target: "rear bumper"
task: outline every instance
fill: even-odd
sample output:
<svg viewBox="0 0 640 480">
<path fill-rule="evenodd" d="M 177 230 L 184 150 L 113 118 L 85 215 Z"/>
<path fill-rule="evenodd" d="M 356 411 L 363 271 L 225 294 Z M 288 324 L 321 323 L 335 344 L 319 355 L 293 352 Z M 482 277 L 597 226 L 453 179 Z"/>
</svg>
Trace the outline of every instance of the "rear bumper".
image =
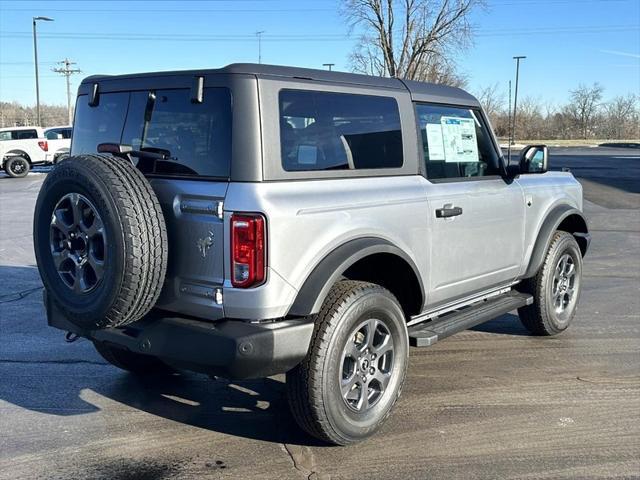
<svg viewBox="0 0 640 480">
<path fill-rule="evenodd" d="M 174 315 L 166 316 L 152 313 L 143 319 L 125 327 L 86 331 L 77 328 L 47 302 L 47 313 L 49 326 L 73 332 L 94 341 L 108 343 L 134 352 L 158 357 L 170 364 L 185 369 L 233 379 L 260 378 L 286 372 L 297 365 L 306 356 L 314 326 L 313 322 L 304 318 L 290 319 L 268 323 L 252 323 L 236 320 L 225 320 L 210 322 L 180 317 Z"/>
</svg>

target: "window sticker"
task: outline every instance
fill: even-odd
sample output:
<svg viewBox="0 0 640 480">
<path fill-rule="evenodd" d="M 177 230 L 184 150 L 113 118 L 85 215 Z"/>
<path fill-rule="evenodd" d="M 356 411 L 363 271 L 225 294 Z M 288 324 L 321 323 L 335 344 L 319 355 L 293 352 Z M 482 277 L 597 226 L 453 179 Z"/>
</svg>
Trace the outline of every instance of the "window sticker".
<svg viewBox="0 0 640 480">
<path fill-rule="evenodd" d="M 475 124 L 474 119 L 442 116 L 441 121 L 443 142 L 446 162 L 453 162 L 468 163 L 479 162 L 478 146 L 477 142 Z"/>
<path fill-rule="evenodd" d="M 441 124 L 435 124 L 427 123 L 425 127 L 427 138 L 427 142 L 429 158 L 429 161 L 445 160 L 445 154 L 443 138 L 443 130 Z"/>
</svg>

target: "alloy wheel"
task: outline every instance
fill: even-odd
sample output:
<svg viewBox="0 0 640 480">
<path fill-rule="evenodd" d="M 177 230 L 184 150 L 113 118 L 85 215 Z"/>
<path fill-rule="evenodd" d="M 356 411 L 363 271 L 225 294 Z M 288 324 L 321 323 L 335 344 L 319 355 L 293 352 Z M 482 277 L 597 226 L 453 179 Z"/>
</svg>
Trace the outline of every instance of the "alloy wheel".
<svg viewBox="0 0 640 480">
<path fill-rule="evenodd" d="M 53 210 L 49 232 L 50 236 L 50 247 L 55 267 L 63 283 L 76 294 L 84 294 L 93 290 L 100 282 L 104 275 L 106 248 L 106 238 L 102 219 L 93 204 L 83 195 L 76 193 L 69 193 L 60 199 Z"/>
</svg>

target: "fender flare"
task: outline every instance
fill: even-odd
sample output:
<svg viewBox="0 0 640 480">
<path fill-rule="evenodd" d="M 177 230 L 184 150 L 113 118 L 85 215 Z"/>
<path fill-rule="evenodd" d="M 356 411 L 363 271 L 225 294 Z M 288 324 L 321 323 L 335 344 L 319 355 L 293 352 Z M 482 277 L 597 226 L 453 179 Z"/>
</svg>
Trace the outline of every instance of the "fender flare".
<svg viewBox="0 0 640 480">
<path fill-rule="evenodd" d="M 552 239 L 554 233 L 565 219 L 571 216 L 575 216 L 579 217 L 579 228 L 575 231 L 570 232 L 576 237 L 580 246 L 583 256 L 586 254 L 590 241 L 590 237 L 586 220 L 582 212 L 576 208 L 563 204 L 555 207 L 548 213 L 538 233 L 528 266 L 522 278 L 529 278 L 535 275 L 541 266 Z"/>
<path fill-rule="evenodd" d="M 318 313 L 331 288 L 340 278 L 347 269 L 358 261 L 372 254 L 385 253 L 396 255 L 406 262 L 412 269 L 419 283 L 422 299 L 426 298 L 421 276 L 417 267 L 411 258 L 402 250 L 387 240 L 376 237 L 363 237 L 346 242 L 329 253 L 321 260 L 307 277 L 289 311 L 289 315 L 299 315 L 304 316 Z"/>
<path fill-rule="evenodd" d="M 12 149 L 3 153 L 1 158 L 0 159 L 2 165 L 11 157 L 18 156 L 23 157 L 31 164 L 32 162 L 30 157 L 26 151 L 19 149 Z"/>
</svg>

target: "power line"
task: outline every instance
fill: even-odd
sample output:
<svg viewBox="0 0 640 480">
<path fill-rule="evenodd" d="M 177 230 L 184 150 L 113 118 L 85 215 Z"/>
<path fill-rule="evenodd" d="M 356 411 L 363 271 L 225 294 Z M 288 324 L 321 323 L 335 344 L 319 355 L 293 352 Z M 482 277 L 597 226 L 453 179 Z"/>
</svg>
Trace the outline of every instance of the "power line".
<svg viewBox="0 0 640 480">
<path fill-rule="evenodd" d="M 214 42 L 254 42 L 257 34 L 223 35 L 191 34 L 175 34 L 171 33 L 163 34 L 101 34 L 69 32 L 41 33 L 40 37 L 52 39 L 76 39 L 89 41 L 93 40 L 150 41 L 195 42 L 209 41 Z M 497 32 L 493 30 L 479 30 L 474 34 L 479 37 L 523 36 L 538 35 L 563 34 L 617 33 L 640 30 L 640 25 L 628 24 L 626 25 L 603 25 L 560 27 L 543 27 L 524 29 L 502 29 Z M 322 34 L 297 34 L 259 35 L 260 42 L 328 42 L 353 41 L 356 37 L 346 34 Z M 19 31 L 6 32 L 0 32 L 0 37 L 25 38 L 29 36 L 29 32 Z"/>
</svg>

